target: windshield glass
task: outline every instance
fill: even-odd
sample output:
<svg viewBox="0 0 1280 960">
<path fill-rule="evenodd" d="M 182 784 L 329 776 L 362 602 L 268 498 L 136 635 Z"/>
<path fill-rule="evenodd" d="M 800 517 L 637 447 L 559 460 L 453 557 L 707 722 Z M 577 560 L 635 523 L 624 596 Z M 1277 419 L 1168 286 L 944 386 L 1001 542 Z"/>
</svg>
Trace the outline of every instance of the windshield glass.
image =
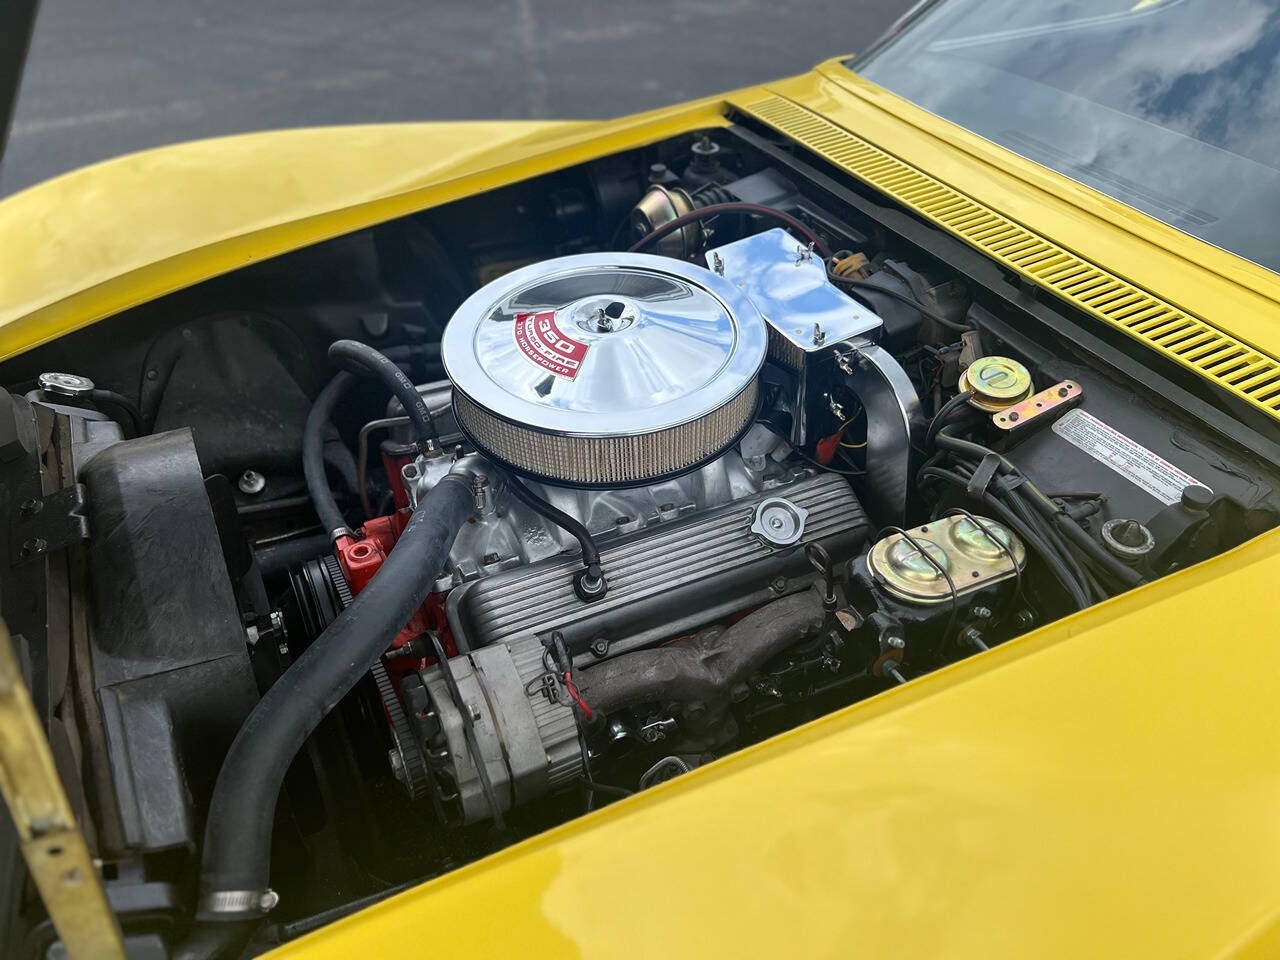
<svg viewBox="0 0 1280 960">
<path fill-rule="evenodd" d="M 1280 20 L 1280 0 L 947 0 L 928 9 L 906 29 L 850 66 L 862 76 L 961 126 L 1198 237 L 1275 270 L 1280 270 Z"/>
</svg>

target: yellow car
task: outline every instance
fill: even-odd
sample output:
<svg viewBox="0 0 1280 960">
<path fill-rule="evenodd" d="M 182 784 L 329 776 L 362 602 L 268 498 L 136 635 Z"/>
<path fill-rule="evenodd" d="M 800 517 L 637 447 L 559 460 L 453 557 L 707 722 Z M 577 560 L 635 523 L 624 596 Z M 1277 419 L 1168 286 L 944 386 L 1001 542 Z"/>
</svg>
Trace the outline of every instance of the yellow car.
<svg viewBox="0 0 1280 960">
<path fill-rule="evenodd" d="M 918 5 L 877 45 L 799 76 L 617 121 L 411 124 L 298 130 L 194 142 L 121 157 L 41 184 L 0 202 L 0 614 L 0 782 L 17 831 L 5 834 L 3 941 L 11 957 L 530 957 L 733 956 L 1255 958 L 1280 956 L 1280 231 L 1280 19 L 1271 0 L 951 0 Z"/>
</svg>

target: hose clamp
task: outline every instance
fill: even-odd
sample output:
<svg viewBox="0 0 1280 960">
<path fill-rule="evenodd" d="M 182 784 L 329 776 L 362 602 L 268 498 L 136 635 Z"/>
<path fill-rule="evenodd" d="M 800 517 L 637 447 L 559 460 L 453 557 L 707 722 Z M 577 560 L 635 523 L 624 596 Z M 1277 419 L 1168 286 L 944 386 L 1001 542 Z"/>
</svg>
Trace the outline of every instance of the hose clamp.
<svg viewBox="0 0 1280 960">
<path fill-rule="evenodd" d="M 345 526 L 339 526 L 329 532 L 329 537 L 331 544 L 336 544 L 339 539 L 344 538 L 355 538 L 354 532 L 349 528 Z"/>
<path fill-rule="evenodd" d="M 204 894 L 201 898 L 198 910 L 200 916 L 224 919 L 264 915 L 274 908 L 279 902 L 279 895 L 269 888 L 258 890 L 232 890 L 212 891 Z"/>
</svg>

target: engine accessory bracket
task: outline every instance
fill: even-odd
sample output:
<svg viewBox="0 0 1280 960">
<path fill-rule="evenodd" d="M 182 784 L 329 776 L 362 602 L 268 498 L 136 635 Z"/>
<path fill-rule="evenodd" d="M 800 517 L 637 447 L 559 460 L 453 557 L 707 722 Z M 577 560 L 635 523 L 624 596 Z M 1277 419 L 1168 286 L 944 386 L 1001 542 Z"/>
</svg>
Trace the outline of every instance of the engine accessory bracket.
<svg viewBox="0 0 1280 960">
<path fill-rule="evenodd" d="M 30 499 L 22 502 L 11 525 L 11 565 L 17 565 L 86 540 L 90 534 L 86 511 L 85 485 L 77 483 L 63 488 L 40 499 Z"/>
<path fill-rule="evenodd" d="M 996 428 L 1005 431 L 1010 438 L 1022 436 L 1034 427 L 1044 425 L 1060 416 L 1083 401 L 1084 393 L 1082 386 L 1074 381 L 1064 380 L 1009 407 L 992 415 L 992 422 Z"/>
</svg>

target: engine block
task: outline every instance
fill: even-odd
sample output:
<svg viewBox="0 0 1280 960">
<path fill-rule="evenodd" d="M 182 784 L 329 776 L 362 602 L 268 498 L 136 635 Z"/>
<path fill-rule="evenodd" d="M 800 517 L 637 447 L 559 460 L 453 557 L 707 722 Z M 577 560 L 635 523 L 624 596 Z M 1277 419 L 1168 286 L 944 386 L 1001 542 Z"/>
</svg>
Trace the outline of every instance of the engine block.
<svg viewBox="0 0 1280 960">
<path fill-rule="evenodd" d="M 468 582 L 450 592 L 446 612 L 461 655 L 450 662 L 470 717 L 462 716 L 437 665 L 407 679 L 402 693 L 415 720 L 438 797 L 453 818 L 471 823 L 550 791 L 580 776 L 582 759 L 573 710 L 544 659 L 544 641 L 558 633 L 571 653 L 575 670 L 733 616 L 779 597 L 806 589 L 818 575 L 805 558 L 804 545 L 818 542 L 834 559 L 852 558 L 868 537 L 871 525 L 849 486 L 839 476 L 802 470 L 761 490 L 712 508 L 664 521 L 659 514 L 629 519 L 637 526 L 618 535 L 600 554 L 611 584 L 608 597 L 586 605 L 575 596 L 567 573 L 577 561 L 573 556 L 555 556 Z M 638 491 L 594 494 L 609 510 L 634 510 Z M 761 517 L 794 517 L 798 531 L 780 523 L 777 532 L 762 532 Z"/>
</svg>

